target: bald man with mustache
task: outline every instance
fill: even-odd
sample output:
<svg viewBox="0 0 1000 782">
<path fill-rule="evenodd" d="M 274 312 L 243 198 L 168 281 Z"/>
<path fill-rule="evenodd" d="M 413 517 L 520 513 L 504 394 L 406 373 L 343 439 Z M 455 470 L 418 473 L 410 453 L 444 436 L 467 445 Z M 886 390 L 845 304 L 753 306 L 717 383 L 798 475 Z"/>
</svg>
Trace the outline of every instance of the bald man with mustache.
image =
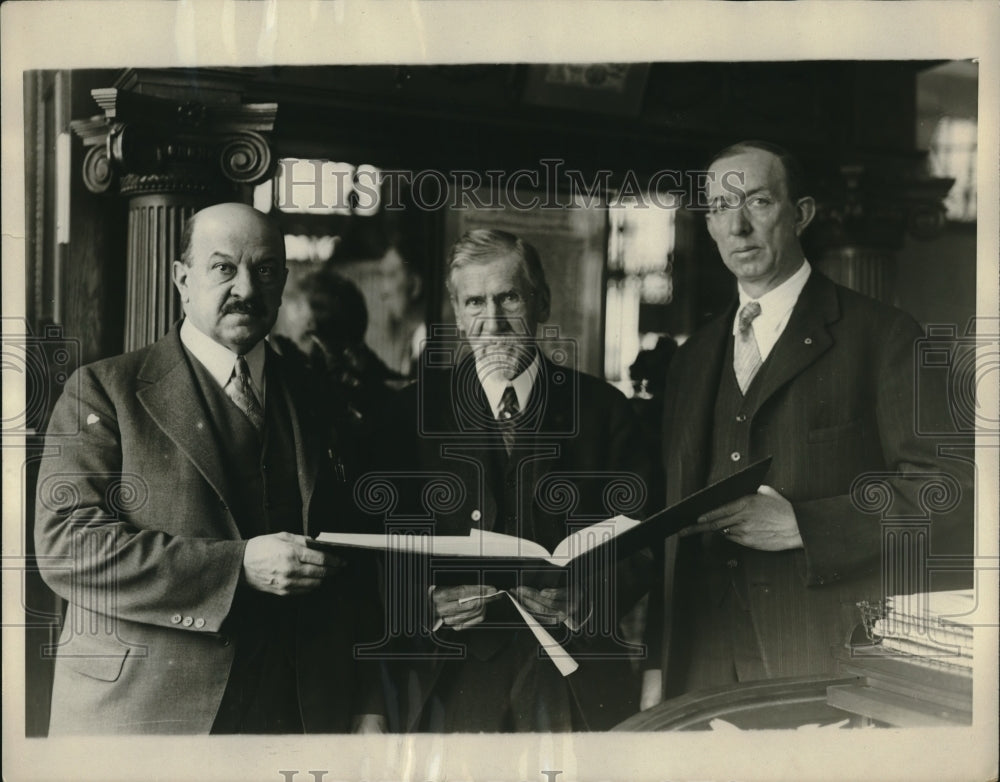
<svg viewBox="0 0 1000 782">
<path fill-rule="evenodd" d="M 35 538 L 45 580 L 69 604 L 56 659 L 50 734 L 302 733 L 348 731 L 354 723 L 369 724 L 366 678 L 353 661 L 353 647 L 371 610 L 357 595 L 370 565 L 309 548 L 307 540 L 321 529 L 344 529 L 351 525 L 350 485 L 353 466 L 346 436 L 333 448 L 326 434 L 334 426 L 323 400 L 309 398 L 312 385 L 301 369 L 272 350 L 264 339 L 275 322 L 287 274 L 283 238 L 275 222 L 247 205 L 228 203 L 207 207 L 188 221 L 172 272 L 186 317 L 152 346 L 80 368 L 54 409 L 47 434 L 47 455 L 40 468 Z"/>
</svg>

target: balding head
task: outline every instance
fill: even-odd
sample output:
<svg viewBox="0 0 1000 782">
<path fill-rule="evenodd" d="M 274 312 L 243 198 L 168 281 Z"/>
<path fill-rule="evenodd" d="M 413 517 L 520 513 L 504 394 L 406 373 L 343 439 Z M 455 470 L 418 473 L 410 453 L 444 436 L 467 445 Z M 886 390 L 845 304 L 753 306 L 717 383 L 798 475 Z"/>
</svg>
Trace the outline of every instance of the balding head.
<svg viewBox="0 0 1000 782">
<path fill-rule="evenodd" d="M 284 242 L 281 232 L 275 221 L 249 206 L 238 203 L 222 203 L 201 210 L 190 219 L 182 237 L 181 259 L 173 263 L 173 278 L 180 294 L 186 316 L 198 330 L 238 354 L 246 353 L 270 331 L 276 318 L 286 277 Z"/>
<path fill-rule="evenodd" d="M 182 232 L 179 254 L 179 259 L 189 265 L 192 239 L 198 222 L 206 218 L 210 220 L 217 219 L 234 223 L 244 220 L 256 221 L 261 220 L 274 232 L 282 251 L 282 257 L 284 261 L 284 240 L 280 227 L 275 219 L 246 204 L 230 202 L 209 206 L 192 215 L 187 222 Z"/>
</svg>

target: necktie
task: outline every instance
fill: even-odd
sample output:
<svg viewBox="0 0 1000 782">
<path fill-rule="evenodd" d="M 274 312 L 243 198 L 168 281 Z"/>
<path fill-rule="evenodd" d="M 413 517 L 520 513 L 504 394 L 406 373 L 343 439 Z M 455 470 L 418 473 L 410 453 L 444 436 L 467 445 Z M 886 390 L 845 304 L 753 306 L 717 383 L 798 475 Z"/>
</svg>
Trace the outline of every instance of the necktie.
<svg viewBox="0 0 1000 782">
<path fill-rule="evenodd" d="M 736 377 L 741 393 L 745 393 L 762 364 L 762 359 L 752 329 L 752 321 L 761 314 L 761 307 L 757 301 L 749 301 L 741 310 L 738 317 L 738 332 L 735 339 L 734 348 L 734 368 Z"/>
<path fill-rule="evenodd" d="M 238 356 L 233 370 L 233 374 L 224 389 L 227 395 L 240 409 L 248 418 L 258 432 L 262 429 L 264 421 L 263 411 L 251 385 L 249 370 L 246 360 L 243 356 Z"/>
<path fill-rule="evenodd" d="M 508 456 L 512 453 L 515 437 L 516 417 L 520 410 L 516 393 L 512 385 L 507 385 L 500 400 L 498 415 L 501 433 Z"/>
</svg>

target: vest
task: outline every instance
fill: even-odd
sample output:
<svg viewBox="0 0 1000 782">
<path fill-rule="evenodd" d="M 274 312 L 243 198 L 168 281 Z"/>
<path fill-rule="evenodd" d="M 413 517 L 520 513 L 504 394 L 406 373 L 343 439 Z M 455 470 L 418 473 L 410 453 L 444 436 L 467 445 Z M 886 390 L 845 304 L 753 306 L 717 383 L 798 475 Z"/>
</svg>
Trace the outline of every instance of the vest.
<svg viewBox="0 0 1000 782">
<path fill-rule="evenodd" d="M 757 410 L 762 380 L 768 369 L 769 361 L 765 361 L 744 394 L 740 391 L 733 366 L 734 338 L 729 337 L 714 409 L 708 485 L 729 476 L 748 464 L 751 459 L 751 423 Z M 708 581 L 706 585 L 713 597 L 713 602 L 719 604 L 728 590 L 734 590 L 739 604 L 745 606 L 748 600 L 745 568 L 742 564 L 744 549 L 719 532 L 701 534 L 701 562 Z M 741 638 L 752 636 L 752 628 L 742 611 L 734 611 L 735 621 L 742 630 Z"/>
<path fill-rule="evenodd" d="M 488 452 L 484 466 L 485 477 L 496 501 L 497 515 L 493 531 L 538 542 L 545 546 L 554 546 L 558 541 L 539 540 L 534 525 L 532 498 L 525 490 L 518 472 L 531 469 L 529 465 L 538 438 L 531 421 L 519 417 L 529 415 L 531 411 L 523 411 L 519 414 L 518 427 L 515 434 L 514 446 L 509 456 L 505 450 L 499 423 L 495 422 L 488 429 L 490 442 L 493 447 Z"/>
<path fill-rule="evenodd" d="M 264 426 L 260 433 L 197 359 L 189 361 L 211 416 L 235 506 L 231 509 L 243 539 L 281 531 L 303 533 L 302 505 L 291 416 L 280 379 L 266 363 L 268 393 L 264 407 Z M 294 670 L 297 600 L 265 594 L 240 585 L 223 629 L 236 638 L 236 654 L 213 732 L 301 732 L 301 726 Z"/>
<path fill-rule="evenodd" d="M 199 362 L 192 362 L 198 382 L 209 409 L 223 457 L 228 481 L 233 489 L 233 502 L 238 504 L 232 510 L 242 537 L 248 538 L 273 532 L 287 531 L 299 534 L 303 532 L 302 507 L 291 418 L 279 380 L 268 371 L 268 393 L 264 408 L 265 422 L 262 432 L 257 432 L 246 416 L 225 393 Z"/>
<path fill-rule="evenodd" d="M 739 388 L 733 367 L 734 339 L 729 337 L 714 408 L 708 485 L 733 474 L 748 464 L 751 456 L 750 449 L 751 424 L 759 402 L 759 392 L 770 362 L 766 361 L 760 368 L 744 395 Z"/>
</svg>

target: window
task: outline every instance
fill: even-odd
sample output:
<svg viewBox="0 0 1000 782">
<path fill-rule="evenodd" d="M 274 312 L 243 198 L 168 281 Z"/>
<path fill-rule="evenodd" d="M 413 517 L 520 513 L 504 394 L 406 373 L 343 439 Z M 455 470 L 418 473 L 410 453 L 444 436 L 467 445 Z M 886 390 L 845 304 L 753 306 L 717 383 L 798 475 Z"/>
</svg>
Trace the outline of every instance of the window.
<svg viewBox="0 0 1000 782">
<path fill-rule="evenodd" d="M 673 270 L 676 210 L 660 208 L 638 200 L 620 201 L 609 207 L 608 277 L 606 287 L 605 378 L 631 396 L 633 391 L 629 370 L 640 350 L 652 349 L 667 330 L 667 307 L 673 300 L 674 285 Z"/>
<path fill-rule="evenodd" d="M 977 122 L 973 119 L 945 116 L 938 121 L 934 129 L 930 144 L 930 169 L 933 176 L 955 178 L 955 183 L 945 200 L 947 219 L 963 222 L 975 222 L 977 215 L 977 190 L 976 171 L 977 149 Z"/>
</svg>

